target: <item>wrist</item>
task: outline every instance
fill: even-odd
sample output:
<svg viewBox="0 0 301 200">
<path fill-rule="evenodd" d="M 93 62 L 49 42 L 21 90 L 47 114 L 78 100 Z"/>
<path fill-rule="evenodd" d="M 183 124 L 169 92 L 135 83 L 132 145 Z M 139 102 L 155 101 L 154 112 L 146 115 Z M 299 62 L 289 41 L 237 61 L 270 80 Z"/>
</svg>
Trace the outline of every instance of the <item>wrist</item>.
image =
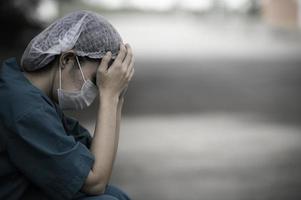
<svg viewBox="0 0 301 200">
<path fill-rule="evenodd" d="M 99 95 L 100 103 L 105 102 L 110 102 L 118 104 L 119 100 L 119 96 L 117 95 L 116 95 L 109 93 L 100 92 Z"/>
<path fill-rule="evenodd" d="M 109 90 L 100 90 L 99 93 L 98 92 L 100 98 L 117 98 L 120 96 L 116 93 L 112 92 Z"/>
</svg>

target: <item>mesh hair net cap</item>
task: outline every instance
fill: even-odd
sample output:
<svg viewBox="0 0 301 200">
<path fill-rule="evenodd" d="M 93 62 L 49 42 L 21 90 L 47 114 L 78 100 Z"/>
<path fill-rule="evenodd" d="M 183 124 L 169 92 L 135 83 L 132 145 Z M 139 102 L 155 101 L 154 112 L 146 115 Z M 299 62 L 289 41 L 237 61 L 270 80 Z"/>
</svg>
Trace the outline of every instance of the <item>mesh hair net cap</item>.
<svg viewBox="0 0 301 200">
<path fill-rule="evenodd" d="M 21 64 L 25 71 L 33 71 L 44 67 L 52 61 L 54 60 L 55 56 L 60 54 L 65 51 L 72 49 L 75 51 L 77 56 L 86 56 L 92 58 L 102 58 L 108 50 L 112 52 L 112 58 L 116 57 L 118 53 L 120 43 L 122 43 L 122 39 L 116 29 L 102 16 L 96 13 L 88 11 L 77 11 L 71 13 L 56 21 L 31 40 L 24 52 L 21 59 Z"/>
</svg>

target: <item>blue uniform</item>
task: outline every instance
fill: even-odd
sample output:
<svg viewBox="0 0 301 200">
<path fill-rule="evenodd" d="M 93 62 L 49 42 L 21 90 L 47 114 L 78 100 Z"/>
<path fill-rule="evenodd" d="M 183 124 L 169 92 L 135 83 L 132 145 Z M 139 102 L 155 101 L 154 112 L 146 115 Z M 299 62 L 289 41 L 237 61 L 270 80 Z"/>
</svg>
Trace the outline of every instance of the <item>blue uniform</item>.
<svg viewBox="0 0 301 200">
<path fill-rule="evenodd" d="M 41 90 L 36 87 L 23 75 L 22 71 L 18 65 L 14 57 L 5 61 L 0 69 L 0 199 L 10 200 L 27 199 L 37 199 L 41 200 L 46 199 L 62 200 L 73 199 L 81 200 L 86 199 L 92 200 L 113 199 L 129 199 L 126 194 L 114 186 L 108 185 L 104 195 L 96 196 L 90 196 L 80 191 L 89 172 L 95 160 L 94 156 L 89 150 L 92 138 L 87 130 L 78 123 L 75 119 L 65 116 L 55 103 L 52 102 Z"/>
</svg>

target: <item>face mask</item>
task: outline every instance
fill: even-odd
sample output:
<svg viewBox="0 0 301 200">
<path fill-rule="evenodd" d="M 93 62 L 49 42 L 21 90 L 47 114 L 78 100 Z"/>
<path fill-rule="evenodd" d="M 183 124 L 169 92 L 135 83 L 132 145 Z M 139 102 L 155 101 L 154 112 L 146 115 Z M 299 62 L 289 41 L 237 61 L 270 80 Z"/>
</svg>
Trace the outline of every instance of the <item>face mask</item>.
<svg viewBox="0 0 301 200">
<path fill-rule="evenodd" d="M 61 86 L 61 68 L 59 68 L 59 81 L 60 79 L 59 85 L 59 89 L 57 89 L 58 95 L 58 99 L 59 105 L 62 110 L 79 110 L 87 107 L 91 105 L 97 95 L 98 91 L 97 86 L 90 81 L 85 79 L 82 69 L 77 56 L 76 55 L 76 60 L 78 64 L 81 73 L 84 81 L 84 83 L 81 88 L 81 90 L 75 91 L 67 91 L 62 89 Z"/>
</svg>

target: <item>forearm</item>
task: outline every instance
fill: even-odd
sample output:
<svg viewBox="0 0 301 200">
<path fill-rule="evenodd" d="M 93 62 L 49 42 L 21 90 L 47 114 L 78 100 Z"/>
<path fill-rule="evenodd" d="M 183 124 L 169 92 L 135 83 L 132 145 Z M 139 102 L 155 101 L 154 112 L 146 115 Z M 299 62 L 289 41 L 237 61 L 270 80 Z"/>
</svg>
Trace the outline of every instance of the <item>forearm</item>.
<svg viewBox="0 0 301 200">
<path fill-rule="evenodd" d="M 100 103 L 96 121 L 94 136 L 91 145 L 90 149 L 95 158 L 93 166 L 88 175 L 82 189 L 89 194 L 102 194 L 110 178 L 117 150 L 119 137 L 119 131 L 120 125 L 122 104 L 118 105 L 119 98 L 122 91 L 126 88 L 134 73 L 134 61 L 131 49 L 129 45 L 120 44 L 120 50 L 114 62 L 108 67 L 112 56 L 111 52 L 107 52 L 103 58 L 96 72 L 96 84 L 100 90 Z"/>
<path fill-rule="evenodd" d="M 116 136 L 116 128 L 118 104 L 118 96 L 102 96 L 101 98 L 96 122 L 94 135 L 90 150 L 95 157 L 95 161 L 92 169 L 93 173 L 98 180 L 101 181 L 103 185 L 106 185 L 110 178 L 114 161 L 115 156 Z"/>
<path fill-rule="evenodd" d="M 120 129 L 121 118 L 123 102 L 123 98 L 121 99 L 119 99 L 118 102 L 116 117 L 116 126 L 115 133 L 114 150 L 114 156 L 112 166 L 112 170 L 110 172 L 109 176 L 110 178 L 113 170 L 113 169 L 117 154 L 119 141 Z"/>
<path fill-rule="evenodd" d="M 124 100 L 123 97 L 119 99 L 117 110 L 116 125 L 116 131 L 115 136 L 116 134 L 115 141 L 115 153 L 114 162 L 115 160 L 117 153 L 119 141 L 120 129 L 121 119 L 122 113 L 122 109 Z"/>
</svg>

